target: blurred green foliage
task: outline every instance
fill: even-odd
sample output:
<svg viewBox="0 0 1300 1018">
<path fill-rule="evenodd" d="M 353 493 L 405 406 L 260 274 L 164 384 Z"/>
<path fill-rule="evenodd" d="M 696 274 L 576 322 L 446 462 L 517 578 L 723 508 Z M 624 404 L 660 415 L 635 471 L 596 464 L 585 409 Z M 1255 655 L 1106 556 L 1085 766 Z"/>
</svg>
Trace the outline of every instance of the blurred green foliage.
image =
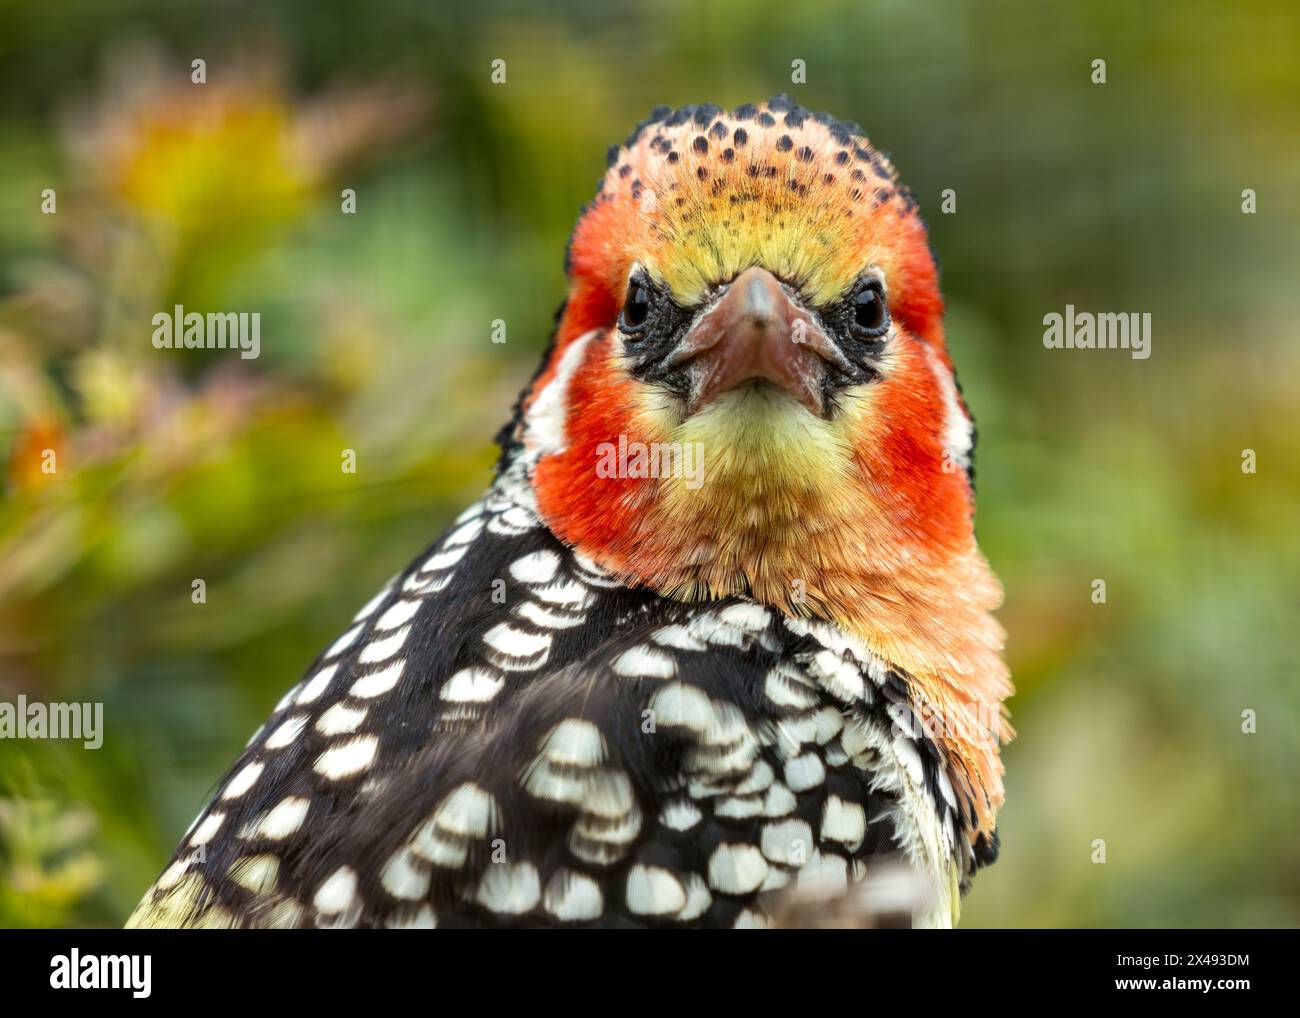
<svg viewBox="0 0 1300 1018">
<path fill-rule="evenodd" d="M 1297 925 L 1300 921 L 1300 695 L 1294 615 L 1300 603 L 1297 239 L 1300 235 L 1300 10 L 1291 2 L 1093 3 L 1073 14 L 1028 0 L 790 4 L 733 0 L 415 5 L 389 0 L 223 4 L 9 0 L 0 11 L 0 452 L 7 471 L 0 517 L 0 697 L 103 702 L 105 744 L 0 741 L 0 925 L 108 925 L 122 922 L 248 734 L 357 608 L 487 483 L 493 435 L 538 356 L 563 288 L 561 252 L 578 207 L 603 171 L 604 150 L 658 103 L 753 101 L 787 89 L 804 105 L 861 122 L 917 192 L 944 267 L 951 347 L 979 425 L 980 540 L 1004 581 L 1018 738 L 1008 749 L 1002 861 L 980 877 L 966 904 L 966 925 Z M 262 311 L 262 358 L 153 350 L 150 316 L 172 304 Z M 1044 350 L 1042 315 L 1064 308 L 1152 312 L 1153 357 Z M 358 215 L 339 214 L 341 188 L 356 189 Z M 190 84 L 192 59 L 207 60 L 208 85 Z M 939 214 L 941 189 L 957 191 L 957 214 Z M 357 474 L 339 471 L 341 449 L 357 450 Z M 40 214 L 42 189 L 57 190 L 57 214 Z M 1241 214 L 1242 189 L 1258 192 L 1258 214 Z M 807 84 L 790 85 L 793 59 L 807 61 Z M 508 322 L 508 343 L 490 343 L 492 320 Z M 507 60 L 507 84 L 490 83 L 494 58 Z M 1095 58 L 1107 60 L 1107 84 L 1089 81 Z M 1095 577 L 1108 583 L 1107 604 L 1090 602 Z M 1241 472 L 1245 448 L 1256 450 L 1258 473 Z M 1094 838 L 1107 842 L 1106 865 L 1092 863 Z M 206 581 L 206 604 L 191 602 L 193 579 Z"/>
</svg>

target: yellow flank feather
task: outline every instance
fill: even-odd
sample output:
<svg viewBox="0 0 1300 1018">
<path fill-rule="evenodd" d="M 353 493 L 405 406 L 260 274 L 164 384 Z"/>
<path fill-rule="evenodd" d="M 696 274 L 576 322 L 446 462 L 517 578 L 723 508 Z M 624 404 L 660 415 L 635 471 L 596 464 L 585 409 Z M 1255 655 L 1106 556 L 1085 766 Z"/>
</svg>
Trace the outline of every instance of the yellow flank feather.
<svg viewBox="0 0 1300 1018">
<path fill-rule="evenodd" d="M 203 879 L 196 874 L 189 874 L 170 887 L 163 889 L 156 886 L 151 888 L 126 923 L 126 928 L 161 928 L 172 929 L 184 927 L 203 928 L 228 928 L 236 925 L 234 917 L 224 909 L 215 906 L 203 908 L 201 904 L 206 890 Z"/>
</svg>

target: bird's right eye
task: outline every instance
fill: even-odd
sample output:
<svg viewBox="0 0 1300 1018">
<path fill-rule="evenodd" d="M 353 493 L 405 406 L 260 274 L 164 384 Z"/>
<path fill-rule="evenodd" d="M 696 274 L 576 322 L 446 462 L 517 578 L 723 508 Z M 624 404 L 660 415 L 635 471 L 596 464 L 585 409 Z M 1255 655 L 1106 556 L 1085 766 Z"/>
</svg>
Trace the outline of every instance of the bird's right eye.
<svg viewBox="0 0 1300 1018">
<path fill-rule="evenodd" d="M 618 323 L 621 330 L 630 337 L 638 337 L 643 331 L 650 314 L 651 292 L 645 281 L 637 278 L 630 281 L 625 301 Z"/>
<path fill-rule="evenodd" d="M 890 324 L 888 308 L 880 283 L 875 280 L 868 280 L 859 286 L 851 300 L 853 315 L 853 327 L 861 336 L 873 338 L 885 334 Z"/>
</svg>

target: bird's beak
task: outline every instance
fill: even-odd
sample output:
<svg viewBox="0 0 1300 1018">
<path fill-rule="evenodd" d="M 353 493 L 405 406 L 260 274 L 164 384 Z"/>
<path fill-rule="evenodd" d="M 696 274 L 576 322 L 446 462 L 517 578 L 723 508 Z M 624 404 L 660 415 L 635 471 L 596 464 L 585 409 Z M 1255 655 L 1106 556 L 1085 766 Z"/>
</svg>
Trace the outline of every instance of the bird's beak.
<svg viewBox="0 0 1300 1018">
<path fill-rule="evenodd" d="M 751 381 L 767 381 L 788 393 L 817 417 L 824 415 L 824 384 L 829 367 L 848 368 L 848 361 L 837 345 L 823 332 L 816 320 L 789 295 L 773 274 L 755 265 L 741 273 L 717 302 L 693 325 L 668 360 L 671 366 L 687 366 L 692 381 L 687 410 L 690 415 L 723 393 Z"/>
</svg>

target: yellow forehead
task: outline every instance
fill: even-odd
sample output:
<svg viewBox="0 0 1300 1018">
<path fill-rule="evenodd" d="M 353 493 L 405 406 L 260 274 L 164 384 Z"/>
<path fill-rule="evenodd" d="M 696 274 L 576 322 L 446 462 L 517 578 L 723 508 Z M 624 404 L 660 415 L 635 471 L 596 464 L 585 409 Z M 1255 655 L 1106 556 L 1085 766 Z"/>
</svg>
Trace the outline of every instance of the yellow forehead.
<svg viewBox="0 0 1300 1018">
<path fill-rule="evenodd" d="M 711 107 L 687 108 L 643 125 L 630 147 L 618 150 L 603 186 L 603 194 L 627 203 L 629 222 L 622 237 L 629 261 L 637 261 L 669 286 L 681 303 L 696 303 L 714 287 L 756 263 L 796 286 L 817 303 L 839 296 L 869 264 L 889 269 L 903 221 L 912 218 L 916 204 L 887 161 L 851 129 L 775 99 L 772 104 L 724 112 Z"/>
</svg>

